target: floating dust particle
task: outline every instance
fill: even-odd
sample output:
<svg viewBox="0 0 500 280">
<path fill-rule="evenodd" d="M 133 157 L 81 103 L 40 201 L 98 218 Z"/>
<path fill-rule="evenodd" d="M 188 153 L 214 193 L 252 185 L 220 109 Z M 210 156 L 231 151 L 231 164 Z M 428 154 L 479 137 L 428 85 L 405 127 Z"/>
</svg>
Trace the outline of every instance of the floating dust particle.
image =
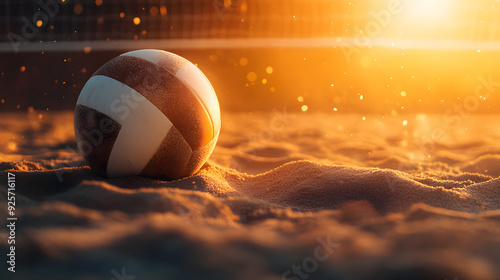
<svg viewBox="0 0 500 280">
<path fill-rule="evenodd" d="M 125 14 L 125 13 L 122 12 L 119 14 L 120 18 L 124 18 Z"/>
<path fill-rule="evenodd" d="M 43 25 L 43 21 L 42 20 L 38 20 L 36 23 L 37 28 L 38 27 L 41 27 Z"/>
<path fill-rule="evenodd" d="M 85 48 L 84 46 L 84 52 L 85 54 L 89 54 L 91 51 L 91 47 L 90 46 L 86 46 Z"/>
<path fill-rule="evenodd" d="M 103 1 L 101 0 L 96 0 L 95 3 L 96 6 L 101 6 L 103 3 Z"/>
<path fill-rule="evenodd" d="M 133 22 L 135 25 L 139 25 L 141 21 L 139 17 L 134 17 Z"/>
<path fill-rule="evenodd" d="M 274 71 L 274 69 L 270 66 L 269 65 L 266 69 L 267 74 L 272 74 Z"/>
<path fill-rule="evenodd" d="M 301 96 L 300 96 L 297 98 L 298 102 L 303 102 L 304 100 L 305 99 Z"/>
<path fill-rule="evenodd" d="M 21 66 L 20 68 L 20 72 L 24 72 L 26 69 L 26 67 L 25 66 Z"/>
<path fill-rule="evenodd" d="M 403 91 L 400 93 L 402 97 L 406 97 L 407 95 L 408 94 L 404 91 Z"/>
<path fill-rule="evenodd" d="M 263 85 L 267 84 L 268 80 L 267 82 L 267 79 L 263 78 L 265 79 L 262 79 L 262 84 L 265 84 Z"/>
<path fill-rule="evenodd" d="M 301 108 L 302 111 L 305 112 L 308 110 L 308 106 L 307 105 L 303 105 Z"/>
</svg>

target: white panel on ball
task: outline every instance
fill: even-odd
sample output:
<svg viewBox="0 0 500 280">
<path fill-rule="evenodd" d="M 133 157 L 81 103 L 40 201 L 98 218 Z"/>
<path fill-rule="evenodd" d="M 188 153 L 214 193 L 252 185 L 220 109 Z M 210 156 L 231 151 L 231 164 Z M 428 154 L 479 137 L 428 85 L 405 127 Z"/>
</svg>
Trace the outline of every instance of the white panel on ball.
<svg viewBox="0 0 500 280">
<path fill-rule="evenodd" d="M 91 78 L 87 83 L 82 91 L 76 104 L 87 106 L 104 114 L 118 122 L 122 127 L 111 152 L 107 167 L 107 175 L 110 177 L 116 177 L 135 174 L 136 176 L 142 171 L 153 156 L 170 129 L 173 125 L 163 113 L 158 108 L 145 98 L 136 98 L 142 96 L 138 92 L 126 85 L 114 79 L 104 76 L 97 75 Z M 126 102 L 122 101 L 127 99 L 136 101 L 131 106 Z M 107 94 L 92 94 L 96 92 L 100 93 L 104 92 Z M 122 106 L 114 105 L 111 104 L 119 104 L 122 103 Z"/>
</svg>

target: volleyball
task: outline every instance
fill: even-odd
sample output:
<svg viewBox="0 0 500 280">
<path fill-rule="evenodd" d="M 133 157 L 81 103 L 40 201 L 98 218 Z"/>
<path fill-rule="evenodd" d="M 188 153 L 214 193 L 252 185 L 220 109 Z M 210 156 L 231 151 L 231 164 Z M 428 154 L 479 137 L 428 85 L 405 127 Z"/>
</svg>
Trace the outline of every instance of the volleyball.
<svg viewBox="0 0 500 280">
<path fill-rule="evenodd" d="M 179 179 L 193 175 L 203 166 L 215 147 L 221 127 L 221 119 L 218 99 L 210 82 L 197 66 L 178 55 L 160 50 L 139 50 L 123 54 L 113 59 L 97 70 L 84 86 L 77 101 L 74 118 L 74 127 L 78 150 L 94 172 L 104 177 L 141 176 L 165 180 Z"/>
</svg>

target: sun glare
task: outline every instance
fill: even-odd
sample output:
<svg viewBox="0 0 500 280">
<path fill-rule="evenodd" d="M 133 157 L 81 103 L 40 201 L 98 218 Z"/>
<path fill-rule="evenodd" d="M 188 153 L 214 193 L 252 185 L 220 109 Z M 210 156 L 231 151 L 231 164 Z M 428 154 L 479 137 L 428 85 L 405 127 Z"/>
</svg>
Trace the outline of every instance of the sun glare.
<svg viewBox="0 0 500 280">
<path fill-rule="evenodd" d="M 451 14 L 451 11 L 453 7 L 453 1 L 449 0 L 419 0 L 417 1 L 408 1 L 407 15 L 409 20 L 413 20 L 424 21 L 420 23 L 429 23 L 429 21 L 436 22 L 436 21 L 447 20 Z"/>
</svg>

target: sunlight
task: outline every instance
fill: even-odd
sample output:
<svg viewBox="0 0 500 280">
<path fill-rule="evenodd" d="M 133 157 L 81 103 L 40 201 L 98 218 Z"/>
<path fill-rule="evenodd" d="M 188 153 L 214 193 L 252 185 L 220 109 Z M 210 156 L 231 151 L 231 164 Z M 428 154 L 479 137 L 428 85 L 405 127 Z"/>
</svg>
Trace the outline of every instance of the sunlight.
<svg viewBox="0 0 500 280">
<path fill-rule="evenodd" d="M 406 18 L 409 20 L 417 20 L 421 23 L 435 23 L 441 21 L 445 21 L 449 20 L 453 6 L 454 5 L 452 0 L 419 0 L 417 1 L 409 0 L 405 9 L 406 13 Z"/>
</svg>

